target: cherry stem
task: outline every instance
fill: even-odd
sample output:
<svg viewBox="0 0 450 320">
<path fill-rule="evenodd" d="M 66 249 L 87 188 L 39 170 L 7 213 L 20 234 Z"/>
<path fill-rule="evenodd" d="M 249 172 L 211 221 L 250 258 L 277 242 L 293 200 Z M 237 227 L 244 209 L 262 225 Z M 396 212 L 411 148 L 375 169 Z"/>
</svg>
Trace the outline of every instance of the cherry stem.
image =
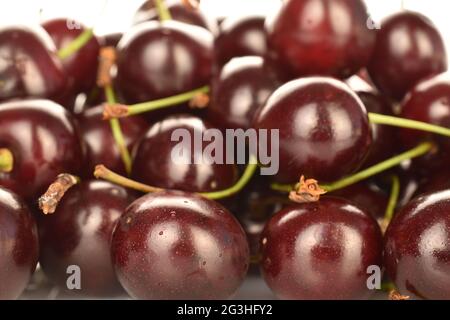
<svg viewBox="0 0 450 320">
<path fill-rule="evenodd" d="M 208 86 L 205 86 L 200 88 L 187 92 L 177 95 L 165 98 L 147 102 L 140 103 L 132 105 L 112 104 L 106 106 L 104 113 L 104 119 L 118 118 L 136 115 L 164 108 L 173 106 L 182 103 L 190 101 L 203 94 L 207 94 L 210 90 Z"/>
<path fill-rule="evenodd" d="M 172 18 L 170 12 L 167 7 L 164 0 L 154 0 L 155 5 L 158 13 L 159 19 L 161 21 L 171 20 Z"/>
<path fill-rule="evenodd" d="M 386 125 L 417 130 L 424 131 L 450 137 L 450 129 L 443 127 L 419 121 L 390 116 L 379 114 L 373 113 L 369 113 L 368 116 L 371 123 L 375 124 Z"/>
<path fill-rule="evenodd" d="M 320 185 L 325 191 L 330 192 L 338 190 L 349 186 L 378 174 L 382 172 L 398 165 L 404 161 L 410 159 L 421 156 L 434 149 L 435 148 L 434 144 L 427 142 L 423 142 L 414 148 L 377 164 L 359 172 L 355 174 L 344 178 L 329 184 Z M 292 191 L 295 187 L 295 185 L 272 184 L 271 186 L 273 190 L 284 192 L 288 192 Z"/>
<path fill-rule="evenodd" d="M 58 205 L 61 200 L 66 192 L 73 186 L 79 183 L 80 179 L 77 177 L 66 173 L 64 173 L 59 175 L 53 183 L 49 187 L 45 193 L 38 199 L 39 207 L 43 212 L 45 214 L 50 214 L 55 212 Z"/>
<path fill-rule="evenodd" d="M 89 29 L 86 29 L 77 37 L 66 46 L 60 49 L 57 53 L 58 57 L 62 60 L 63 60 L 69 57 L 78 51 L 83 47 L 91 40 L 94 35 L 93 29 L 91 28 L 87 28 Z"/>
<path fill-rule="evenodd" d="M 396 208 L 399 196 L 400 188 L 400 181 L 398 177 L 399 176 L 394 175 L 392 178 L 390 195 L 387 207 L 386 208 L 384 219 L 387 223 L 388 224 L 392 219 L 394 215 L 395 209 Z"/>
<path fill-rule="evenodd" d="M 95 177 L 132 189 L 145 193 L 150 193 L 159 192 L 167 190 L 162 188 L 152 186 L 144 184 L 122 176 L 110 170 L 103 165 L 99 165 L 95 167 L 94 175 Z M 248 164 L 244 172 L 238 181 L 231 187 L 220 191 L 210 192 L 202 192 L 198 194 L 206 198 L 216 200 L 232 196 L 240 191 L 248 184 L 258 167 L 258 164 L 255 157 L 251 156 Z"/>
<path fill-rule="evenodd" d="M 5 148 L 0 148 L 0 173 L 4 173 L 11 172 L 13 169 L 14 162 L 14 158 L 12 153 L 9 149 Z"/>
<path fill-rule="evenodd" d="M 132 166 L 132 161 L 130 153 L 126 145 L 122 130 L 120 124 L 119 119 L 110 119 L 110 124 L 113 136 L 116 144 L 119 149 L 120 154 L 125 167 L 125 169 L 128 175 L 131 174 Z M 106 97 L 108 103 L 115 104 L 116 102 L 114 91 L 111 85 L 105 85 L 104 89 Z"/>
</svg>

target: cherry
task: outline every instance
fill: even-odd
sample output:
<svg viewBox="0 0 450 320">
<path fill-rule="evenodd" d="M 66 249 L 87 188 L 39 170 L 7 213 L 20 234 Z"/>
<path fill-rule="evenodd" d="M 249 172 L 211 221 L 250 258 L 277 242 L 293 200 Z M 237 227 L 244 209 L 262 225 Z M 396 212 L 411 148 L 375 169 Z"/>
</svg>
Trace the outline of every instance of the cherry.
<svg viewBox="0 0 450 320">
<path fill-rule="evenodd" d="M 234 58 L 223 67 L 220 73 L 214 80 L 212 88 L 212 101 L 208 109 L 208 119 L 215 124 L 224 129 L 231 128 L 238 128 L 247 129 L 251 127 L 252 120 L 257 109 L 263 106 L 267 99 L 278 87 L 281 83 L 280 76 L 273 67 L 264 62 L 263 58 L 254 56 L 249 57 Z"/>
<path fill-rule="evenodd" d="M 8 27 L 0 29 L 0 50 L 2 53 L 0 57 L 0 63 L 2 67 L 0 71 L 0 100 L 4 100 L 12 98 L 32 97 L 49 98 L 56 96 L 66 87 L 66 77 L 62 66 L 56 55 L 55 48 L 50 37 L 42 28 L 38 27 L 32 29 L 24 27 Z"/>
<path fill-rule="evenodd" d="M 156 22 L 152 21 L 137 25 L 127 32 L 118 44 L 117 77 L 118 88 L 123 94 L 127 102 L 134 103 L 148 101 L 171 96 L 199 88 L 209 83 L 211 75 L 213 56 L 213 35 L 203 28 L 174 21 Z"/>
<path fill-rule="evenodd" d="M 80 132 L 82 139 L 85 143 L 86 147 L 86 155 L 83 168 L 84 176 L 88 177 L 92 177 L 95 166 L 99 164 L 104 164 L 110 169 L 121 174 L 127 174 L 118 148 L 116 144 L 112 133 L 110 124 L 102 119 L 103 106 L 99 105 L 85 110 L 78 117 L 80 125 Z M 121 119 L 120 124 L 127 148 L 131 150 L 137 142 L 144 134 L 147 130 L 149 126 L 145 120 L 139 116 L 134 116 Z"/>
<path fill-rule="evenodd" d="M 269 221 L 264 230 L 261 237 L 262 259 L 262 270 L 264 279 L 277 296 L 283 299 L 361 299 L 368 298 L 371 293 L 367 286 L 367 268 L 372 265 L 380 266 L 382 245 L 380 229 L 374 219 L 367 213 L 358 207 L 343 199 L 330 197 L 324 197 L 320 201 L 293 205 L 280 211 Z"/>
<path fill-rule="evenodd" d="M 98 64 L 98 58 L 100 47 L 100 43 L 94 35 L 83 47 L 73 54 L 62 60 L 63 65 L 69 80 L 69 86 L 73 88 L 73 91 L 78 92 L 88 90 L 94 86 L 96 80 Z M 77 28 L 69 28 L 69 22 L 74 23 L 72 20 L 62 19 L 56 19 L 45 22 L 42 26 L 46 30 L 53 40 L 58 50 L 64 48 L 85 31 L 85 27 L 78 23 L 76 23 Z"/>
<path fill-rule="evenodd" d="M 359 0 L 287 0 L 282 6 L 278 12 L 266 22 L 267 37 L 270 50 L 280 64 L 283 64 L 294 72 L 296 76 L 315 75 L 326 75 L 345 78 L 353 74 L 366 65 L 370 58 L 375 40 L 375 31 L 367 26 L 369 19 L 365 4 Z"/>
<path fill-rule="evenodd" d="M 36 223 L 32 215 L 23 200 L 9 190 L 0 187 L 0 254 L 1 258 L 0 263 L 0 299 L 14 299 L 18 298 L 25 288 L 29 281 L 35 269 L 38 259 L 38 252 L 39 250 Z"/>
<path fill-rule="evenodd" d="M 423 183 L 421 185 L 418 189 L 416 193 L 418 195 L 419 195 L 435 191 L 439 191 L 447 189 L 450 189 L 450 172 L 447 166 L 447 171 L 438 171 L 433 174 Z"/>
<path fill-rule="evenodd" d="M 58 205 L 55 212 L 40 219 L 39 224 L 40 241 L 41 247 L 40 263 L 46 275 L 56 284 L 63 289 L 67 288 L 66 282 L 68 277 L 67 268 L 73 264 L 81 268 L 81 290 L 74 290 L 78 293 L 90 296 L 114 296 L 124 292 L 116 278 L 111 260 L 110 249 L 113 231 L 125 208 L 136 198 L 123 188 L 107 182 L 87 180 L 73 187 L 67 191 Z"/>
<path fill-rule="evenodd" d="M 323 181 L 331 182 L 351 173 L 359 168 L 369 150 L 371 142 L 371 132 L 365 107 L 359 98 L 343 82 L 329 78 L 315 77 L 293 80 L 275 91 L 264 106 L 256 113 L 254 121 L 254 129 L 279 129 L 279 160 L 280 168 L 275 178 L 278 182 L 287 183 L 296 182 L 301 175 Z"/>
<path fill-rule="evenodd" d="M 199 10 L 194 9 L 180 3 L 168 3 L 168 9 L 173 20 L 205 28 L 214 33 L 217 33 L 218 29 L 217 24 L 211 20 Z M 139 24 L 147 21 L 158 20 L 159 18 L 158 12 L 154 6 L 153 0 L 151 0 L 143 3 L 136 13 L 134 19 L 134 24 Z"/>
<path fill-rule="evenodd" d="M 215 43 L 216 57 L 218 65 L 223 65 L 233 58 L 243 56 L 259 56 L 264 57 L 267 53 L 267 48 L 265 31 L 264 27 L 265 17 L 261 16 L 243 16 L 236 18 L 226 18 L 221 24 L 219 36 L 216 38 Z"/>
<path fill-rule="evenodd" d="M 449 257 L 450 237 L 449 231 L 450 227 L 450 190 L 424 194 L 416 198 L 403 207 L 390 224 L 385 235 L 385 265 L 388 275 L 395 283 L 400 293 L 418 298 L 429 299 L 448 299 L 450 295 Z"/>
<path fill-rule="evenodd" d="M 132 297 L 140 299 L 225 299 L 231 296 L 244 280 L 249 262 L 249 250 L 244 231 L 234 217 L 226 209 L 216 202 L 191 193 L 169 191 L 143 196 L 131 204 L 121 218 L 113 236 L 112 247 L 113 264 L 120 282 L 125 289 Z"/>
<path fill-rule="evenodd" d="M 410 89 L 419 81 L 429 76 L 443 72 L 447 69 L 447 61 L 445 49 L 443 41 L 438 31 L 429 19 L 418 13 L 405 11 L 391 16 L 384 21 L 377 35 L 376 43 L 372 58 L 368 66 L 368 70 L 373 81 L 382 92 L 393 99 L 401 100 Z"/>
<path fill-rule="evenodd" d="M 191 145 L 191 149 L 182 149 L 192 164 L 177 163 L 172 160 L 172 153 L 175 147 L 180 143 L 178 140 L 172 141 L 171 137 L 174 131 L 178 129 L 183 129 L 188 131 L 192 139 L 208 130 L 212 128 L 212 126 L 199 118 L 188 115 L 175 115 L 153 124 L 138 144 L 134 152 L 132 177 L 136 180 L 146 184 L 161 188 L 174 189 L 195 192 L 208 192 L 226 189 L 231 186 L 237 181 L 238 175 L 237 169 L 235 165 L 228 164 L 206 163 L 201 159 L 200 163 L 196 164 L 194 162 L 195 157 L 202 156 L 204 147 L 210 142 L 205 142 L 202 149 L 194 148 L 194 142 L 190 141 Z"/>
<path fill-rule="evenodd" d="M 81 166 L 81 160 L 83 156 L 81 145 L 73 117 L 61 106 L 53 102 L 45 100 L 23 100 L 0 104 L 0 148 L 6 148 L 12 153 L 13 163 L 12 172 L 0 172 L 0 185 L 10 189 L 28 200 L 32 199 L 42 194 L 51 182 L 55 179 L 57 175 L 63 172 L 78 174 Z"/>
</svg>

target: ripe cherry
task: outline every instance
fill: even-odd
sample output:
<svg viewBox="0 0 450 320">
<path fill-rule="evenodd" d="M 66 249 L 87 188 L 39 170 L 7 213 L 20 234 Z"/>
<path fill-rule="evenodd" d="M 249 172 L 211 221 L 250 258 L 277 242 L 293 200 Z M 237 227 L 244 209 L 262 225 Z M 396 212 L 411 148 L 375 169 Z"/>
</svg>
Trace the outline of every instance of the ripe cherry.
<svg viewBox="0 0 450 320">
<path fill-rule="evenodd" d="M 230 297 L 244 280 L 249 262 L 249 250 L 244 231 L 234 217 L 220 204 L 197 195 L 183 192 L 169 191 L 155 194 L 148 194 L 138 199 L 129 206 L 121 218 L 113 236 L 112 249 L 113 262 L 120 283 L 131 296 L 138 299 L 225 299 Z"/>
<path fill-rule="evenodd" d="M 382 242 L 380 229 L 375 220 L 367 213 L 358 207 L 343 199 L 330 197 L 324 197 L 317 202 L 297 204 L 284 209 L 277 213 L 267 224 L 261 238 L 262 258 L 262 270 L 264 279 L 277 296 L 283 299 L 361 299 L 368 298 L 373 291 L 369 290 L 367 286 L 367 268 L 373 265 L 381 267 Z"/>
<path fill-rule="evenodd" d="M 292 81 L 282 86 L 273 93 L 263 108 L 259 109 L 254 120 L 254 129 L 279 129 L 279 170 L 275 178 L 278 182 L 287 183 L 297 182 L 300 175 L 328 182 L 338 179 L 357 170 L 364 160 L 369 150 L 372 139 L 369 123 L 365 107 L 356 94 L 352 92 L 348 86 L 340 81 L 329 78 L 317 77 L 312 77 Z"/>
<path fill-rule="evenodd" d="M 261 57 L 251 56 L 233 59 L 224 66 L 218 76 L 214 78 L 212 89 L 212 101 L 207 110 L 208 114 L 208 119 L 213 123 L 224 129 L 231 128 L 237 128 L 248 129 L 251 125 L 255 113 L 258 108 L 262 107 L 268 98 L 282 82 L 280 76 L 271 65 L 268 65 Z"/>
<path fill-rule="evenodd" d="M 100 43 L 94 35 L 85 45 L 76 52 L 68 57 L 62 60 L 64 68 L 68 77 L 69 85 L 72 89 L 72 91 L 78 92 L 91 89 L 94 85 L 96 80 L 98 64 L 98 58 L 100 47 Z M 46 30 L 53 40 L 58 50 L 65 47 L 85 31 L 86 28 L 80 24 L 76 23 L 77 28 L 69 28 L 69 22 L 75 23 L 73 21 L 65 19 L 56 19 L 45 22 L 42 26 Z"/>
<path fill-rule="evenodd" d="M 0 187 L 0 292 L 0 299 L 14 299 L 18 298 L 25 288 L 29 281 L 35 269 L 38 260 L 39 250 L 36 223 L 32 215 L 23 200 L 13 193 L 6 189 Z"/>
<path fill-rule="evenodd" d="M 134 151 L 132 177 L 136 180 L 146 184 L 162 188 L 181 190 L 193 192 L 208 192 L 226 189 L 234 184 L 237 180 L 238 171 L 235 165 L 228 164 L 208 163 L 204 159 L 200 158 L 200 162 L 196 164 L 195 161 L 196 157 L 202 157 L 204 149 L 210 142 L 204 142 L 201 148 L 195 148 L 193 139 L 207 130 L 212 128 L 211 125 L 199 118 L 188 115 L 179 115 L 169 117 L 153 125 L 141 140 Z M 184 158 L 179 160 L 189 160 L 184 163 L 174 161 L 172 157 L 172 153 L 175 147 L 181 143 L 179 140 L 172 141 L 172 135 L 175 130 L 184 130 L 191 136 L 188 140 L 192 148 L 183 148 Z M 176 154 L 178 160 L 180 155 Z"/>
<path fill-rule="evenodd" d="M 450 265 L 449 261 L 450 233 L 450 190 L 424 194 L 416 198 L 403 207 L 390 224 L 385 235 L 385 265 L 388 275 L 395 283 L 400 293 L 416 298 L 429 299 L 450 299 Z"/>
<path fill-rule="evenodd" d="M 117 85 L 127 101 L 133 103 L 148 101 L 171 96 L 199 88 L 209 83 L 212 71 L 213 55 L 213 35 L 203 28 L 174 21 L 157 22 L 151 21 L 135 26 L 123 36 L 118 45 L 117 76 Z"/>
<path fill-rule="evenodd" d="M 94 181 L 90 180 L 74 186 L 66 192 L 53 214 L 41 218 L 39 222 L 40 243 L 41 247 L 40 263 L 46 275 L 59 287 L 65 289 L 68 277 L 67 268 L 73 264 L 81 268 L 81 290 L 74 290 L 78 293 L 90 296 L 114 296 L 124 292 L 116 278 L 111 260 L 110 248 L 113 231 L 125 208 L 136 198 L 123 188 L 104 181 Z"/>
<path fill-rule="evenodd" d="M 366 65 L 370 58 L 375 40 L 375 31 L 368 27 L 369 16 L 362 0 L 287 0 L 273 17 L 268 19 L 266 26 L 269 49 L 279 63 L 292 70 L 296 77 L 308 75 L 327 75 L 342 78 L 347 78 Z"/>
<path fill-rule="evenodd" d="M 265 17 L 261 16 L 244 16 L 236 18 L 231 17 L 227 18 L 221 23 L 219 36 L 215 39 L 215 47 L 217 63 L 222 66 L 234 57 L 249 56 L 259 56 L 264 57 L 267 53 L 267 47 L 265 31 L 264 27 Z"/>
<path fill-rule="evenodd" d="M 127 174 L 118 148 L 113 136 L 109 122 L 102 119 L 103 106 L 100 105 L 95 107 L 86 109 L 78 117 L 80 128 L 80 133 L 86 147 L 86 153 L 83 170 L 84 176 L 88 177 L 92 177 L 95 166 L 99 164 L 103 164 L 112 170 L 120 174 Z M 145 119 L 139 116 L 133 116 L 124 118 L 120 120 L 120 124 L 127 148 L 131 150 L 147 130 L 149 126 Z"/>
<path fill-rule="evenodd" d="M 0 185 L 10 189 L 28 200 L 37 197 L 42 194 L 58 175 L 63 172 L 79 174 L 83 154 L 80 141 L 73 117 L 62 106 L 47 100 L 23 100 L 0 104 L 0 148 L 6 148 L 11 151 L 13 159 L 13 168 L 11 172 L 0 172 Z"/>
<path fill-rule="evenodd" d="M 66 87 L 66 77 L 61 63 L 56 55 L 54 44 L 46 32 L 41 28 L 10 27 L 0 29 L 0 50 L 2 53 L 0 57 L 0 66 L 1 64 L 0 77 L 1 82 L 0 89 L 0 100 L 4 100 L 12 98 L 32 97 L 49 98 L 59 95 Z"/>
<path fill-rule="evenodd" d="M 429 76 L 443 72 L 447 69 L 447 61 L 445 49 L 443 41 L 438 31 L 429 19 L 418 13 L 405 11 L 394 15 L 388 18 L 382 23 L 381 28 L 377 33 L 376 45 L 370 62 L 368 68 L 371 78 L 375 84 L 383 93 L 392 98 L 400 101 L 410 89 L 421 80 Z"/>
</svg>

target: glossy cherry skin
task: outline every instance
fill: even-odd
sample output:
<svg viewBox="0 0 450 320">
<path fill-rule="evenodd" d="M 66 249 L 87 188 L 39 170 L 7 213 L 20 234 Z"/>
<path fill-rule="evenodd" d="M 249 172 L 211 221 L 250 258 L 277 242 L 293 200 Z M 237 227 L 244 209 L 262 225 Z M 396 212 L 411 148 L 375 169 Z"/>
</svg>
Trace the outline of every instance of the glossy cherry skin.
<svg viewBox="0 0 450 320">
<path fill-rule="evenodd" d="M 212 89 L 212 100 L 210 105 L 207 110 L 208 114 L 208 119 L 222 129 L 237 128 L 247 129 L 251 127 L 252 121 L 256 110 L 264 105 L 268 98 L 282 83 L 280 76 L 271 65 L 267 64 L 261 57 L 253 56 L 234 58 L 224 66 L 218 76 L 214 78 Z"/>
<path fill-rule="evenodd" d="M 156 123 L 148 130 L 137 146 L 133 153 L 133 168 L 132 177 L 136 180 L 157 187 L 195 192 L 208 192 L 226 189 L 234 184 L 237 180 L 237 169 L 235 165 L 229 164 L 207 163 L 202 160 L 197 164 L 193 163 L 195 158 L 202 155 L 204 149 L 210 142 L 204 142 L 201 150 L 194 148 L 194 135 L 201 134 L 207 130 L 212 129 L 211 125 L 199 118 L 188 115 L 175 115 Z M 189 133 L 192 140 L 187 139 L 191 145 L 191 149 L 184 149 L 183 151 L 187 156 L 191 163 L 185 163 L 177 162 L 172 159 L 172 153 L 175 147 L 182 142 L 178 140 L 172 141 L 172 135 L 175 130 L 185 130 Z"/>
<path fill-rule="evenodd" d="M 0 284 L 0 300 L 11 299 L 15 299 L 19 297 L 27 285 L 35 269 L 38 260 L 39 250 L 37 230 L 36 223 L 26 204 L 16 195 L 10 191 L 0 187 Z"/>
<path fill-rule="evenodd" d="M 449 257 L 450 239 L 450 190 L 429 193 L 416 198 L 403 207 L 390 224 L 385 235 L 385 265 L 388 275 L 395 283 L 400 293 L 416 298 L 431 299 L 450 299 L 450 261 Z"/>
<path fill-rule="evenodd" d="M 264 57 L 267 53 L 267 45 L 265 31 L 264 27 L 265 17 L 261 16 L 245 16 L 237 18 L 231 17 L 225 19 L 220 26 L 220 33 L 215 41 L 216 57 L 218 65 L 223 65 L 233 58 L 235 57 L 248 56 L 259 56 Z"/>
<path fill-rule="evenodd" d="M 450 74 L 444 73 L 421 82 L 413 88 L 402 103 L 400 116 L 404 118 L 420 121 L 444 127 L 450 128 Z M 433 136 L 422 131 L 403 129 L 400 132 L 400 136 L 405 147 L 410 147 L 418 144 L 423 140 L 432 138 L 440 144 L 441 148 L 441 152 L 450 152 L 450 139 L 447 137 L 437 136 Z"/>
<path fill-rule="evenodd" d="M 111 129 L 110 122 L 103 120 L 103 106 L 100 105 L 95 107 L 86 109 L 78 117 L 81 137 L 85 144 L 86 148 L 86 152 L 83 169 L 83 172 L 86 177 L 92 177 L 96 165 L 103 164 L 111 170 L 120 174 L 127 174 L 118 148 L 115 142 Z M 127 148 L 131 150 L 148 129 L 149 125 L 142 117 L 138 116 L 124 118 L 120 120 L 120 124 Z"/>
<path fill-rule="evenodd" d="M 63 197 L 54 213 L 41 218 L 39 222 L 40 245 L 41 245 L 40 263 L 46 275 L 57 285 L 63 289 L 67 289 L 67 268 L 72 265 L 78 265 L 81 270 L 81 290 L 74 290 L 70 292 L 91 296 L 100 296 L 107 297 L 122 294 L 123 290 L 117 280 L 111 260 L 111 244 L 113 231 L 119 219 L 128 205 L 134 201 L 135 197 L 122 187 L 104 181 L 86 180 L 70 189 Z"/>
<path fill-rule="evenodd" d="M 8 102 L 0 104 L 0 148 L 9 148 L 13 155 L 14 161 L 13 170 L 8 173 L 0 173 L 0 185 L 10 189 L 28 200 L 39 197 L 48 187 L 60 173 L 70 173 L 78 175 L 80 170 L 83 155 L 82 148 L 74 119 L 62 106 L 47 100 L 24 100 Z"/>
<path fill-rule="evenodd" d="M 152 21 L 136 25 L 126 33 L 118 44 L 117 77 L 117 85 L 127 101 L 131 103 L 147 101 L 171 96 L 195 89 L 209 84 L 212 71 L 213 55 L 213 35 L 203 28 L 174 21 L 160 22 Z"/>
<path fill-rule="evenodd" d="M 379 89 L 386 95 L 396 100 L 401 100 L 410 89 L 421 80 L 429 76 L 443 72 L 447 69 L 447 61 L 445 49 L 443 41 L 438 31 L 429 19 L 418 13 L 405 11 L 394 15 L 388 18 L 382 23 L 381 28 L 377 33 L 376 45 L 370 62 L 368 66 L 368 70 L 372 80 Z"/>
<path fill-rule="evenodd" d="M 280 211 L 269 221 L 264 230 L 261 237 L 262 259 L 262 271 L 263 277 L 269 286 L 280 299 L 366 299 L 374 292 L 367 288 L 367 281 L 368 277 L 367 268 L 372 265 L 381 266 L 382 241 L 380 229 L 377 223 L 369 214 L 344 199 L 329 197 L 325 197 L 316 202 L 293 205 Z"/>
<path fill-rule="evenodd" d="M 420 195 L 431 192 L 435 191 L 439 191 L 447 189 L 450 189 L 450 171 L 448 167 L 447 166 L 447 171 L 442 170 L 438 171 L 433 174 L 426 180 L 421 184 L 416 193 L 416 195 Z"/>
<path fill-rule="evenodd" d="M 31 97 L 50 98 L 58 95 L 66 88 L 66 76 L 62 65 L 56 55 L 55 47 L 47 33 L 42 28 L 38 27 L 32 29 L 24 27 L 10 27 L 0 29 L 0 50 L 2 53 L 0 57 L 0 66 L 1 64 L 0 77 L 1 82 L 0 91 L 0 100 L 15 98 Z"/>
<path fill-rule="evenodd" d="M 120 283 L 131 296 L 138 299 L 225 299 L 230 297 L 244 280 L 249 262 L 249 251 L 245 233 L 233 215 L 218 203 L 191 193 L 169 191 L 156 194 L 148 194 L 138 199 L 129 206 L 121 218 L 113 236 L 112 249 L 113 263 Z"/>
<path fill-rule="evenodd" d="M 287 0 L 277 13 L 266 22 L 267 37 L 270 50 L 280 64 L 284 64 L 294 72 L 295 76 L 299 77 L 307 75 L 327 75 L 342 78 L 348 77 L 366 65 L 370 58 L 375 40 L 375 31 L 367 27 L 368 15 L 365 4 L 359 0 Z"/>
<path fill-rule="evenodd" d="M 289 183 L 296 182 L 302 174 L 306 177 L 331 182 L 357 170 L 364 160 L 369 150 L 372 139 L 369 123 L 365 107 L 356 94 L 352 92 L 347 85 L 337 80 L 321 77 L 312 77 L 292 81 L 284 85 L 275 91 L 268 100 L 264 107 L 258 110 L 253 123 L 255 129 L 279 129 L 279 170 L 275 178 L 278 182 Z"/>
<path fill-rule="evenodd" d="M 68 77 L 69 85 L 73 91 L 77 92 L 90 89 L 95 83 L 97 74 L 98 62 L 98 57 L 100 48 L 100 44 L 97 38 L 94 35 L 84 46 L 75 53 L 68 57 L 62 60 L 64 68 Z M 85 31 L 85 27 L 81 25 L 76 28 L 68 28 L 76 23 L 66 19 L 55 19 L 45 22 L 42 26 L 48 33 L 59 50 L 65 47 Z"/>
<path fill-rule="evenodd" d="M 214 33 L 214 34 L 218 32 L 218 28 L 217 23 L 210 20 L 207 16 L 203 14 L 200 10 L 192 9 L 180 3 L 172 3 L 168 2 L 168 9 L 170 13 L 173 20 L 205 28 Z M 159 20 L 159 17 L 154 5 L 153 1 L 145 1 L 141 6 L 134 16 L 134 24 L 139 24 L 148 21 L 155 20 Z"/>
</svg>

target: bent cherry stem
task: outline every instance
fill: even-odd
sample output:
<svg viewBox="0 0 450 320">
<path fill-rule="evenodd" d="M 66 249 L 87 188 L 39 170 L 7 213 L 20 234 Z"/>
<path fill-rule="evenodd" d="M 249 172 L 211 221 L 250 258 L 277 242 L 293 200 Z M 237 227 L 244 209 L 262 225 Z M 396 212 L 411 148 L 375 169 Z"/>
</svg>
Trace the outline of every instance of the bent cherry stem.
<svg viewBox="0 0 450 320">
<path fill-rule="evenodd" d="M 394 215 L 395 209 L 397 205 L 400 191 L 400 181 L 398 177 L 399 176 L 393 175 L 391 178 L 392 182 L 391 183 L 391 188 L 389 200 L 386 209 L 384 217 L 381 224 L 381 228 L 383 233 L 384 234 L 386 230 Z"/>
<path fill-rule="evenodd" d="M 14 158 L 12 153 L 9 149 L 5 148 L 0 148 L 0 173 L 7 173 L 12 171 L 13 169 L 14 162 Z"/>
<path fill-rule="evenodd" d="M 149 193 L 165 191 L 167 189 L 146 185 L 120 175 L 110 170 L 103 165 L 99 165 L 95 167 L 94 175 L 95 177 L 132 189 L 145 193 Z M 216 200 L 225 198 L 234 195 L 243 189 L 251 179 L 258 168 L 258 164 L 255 157 L 251 156 L 244 172 L 238 181 L 232 186 L 223 190 L 211 192 L 199 192 L 198 194 L 209 199 Z"/>
<path fill-rule="evenodd" d="M 368 168 L 357 173 L 329 184 L 323 184 L 319 187 L 327 192 L 335 191 L 344 188 L 373 176 L 398 165 L 404 161 L 410 159 L 424 155 L 435 148 L 434 144 L 427 142 L 423 142 L 414 148 Z M 272 184 L 271 189 L 282 192 L 290 192 L 298 189 L 298 185 L 300 184 L 294 185 Z"/>
</svg>

